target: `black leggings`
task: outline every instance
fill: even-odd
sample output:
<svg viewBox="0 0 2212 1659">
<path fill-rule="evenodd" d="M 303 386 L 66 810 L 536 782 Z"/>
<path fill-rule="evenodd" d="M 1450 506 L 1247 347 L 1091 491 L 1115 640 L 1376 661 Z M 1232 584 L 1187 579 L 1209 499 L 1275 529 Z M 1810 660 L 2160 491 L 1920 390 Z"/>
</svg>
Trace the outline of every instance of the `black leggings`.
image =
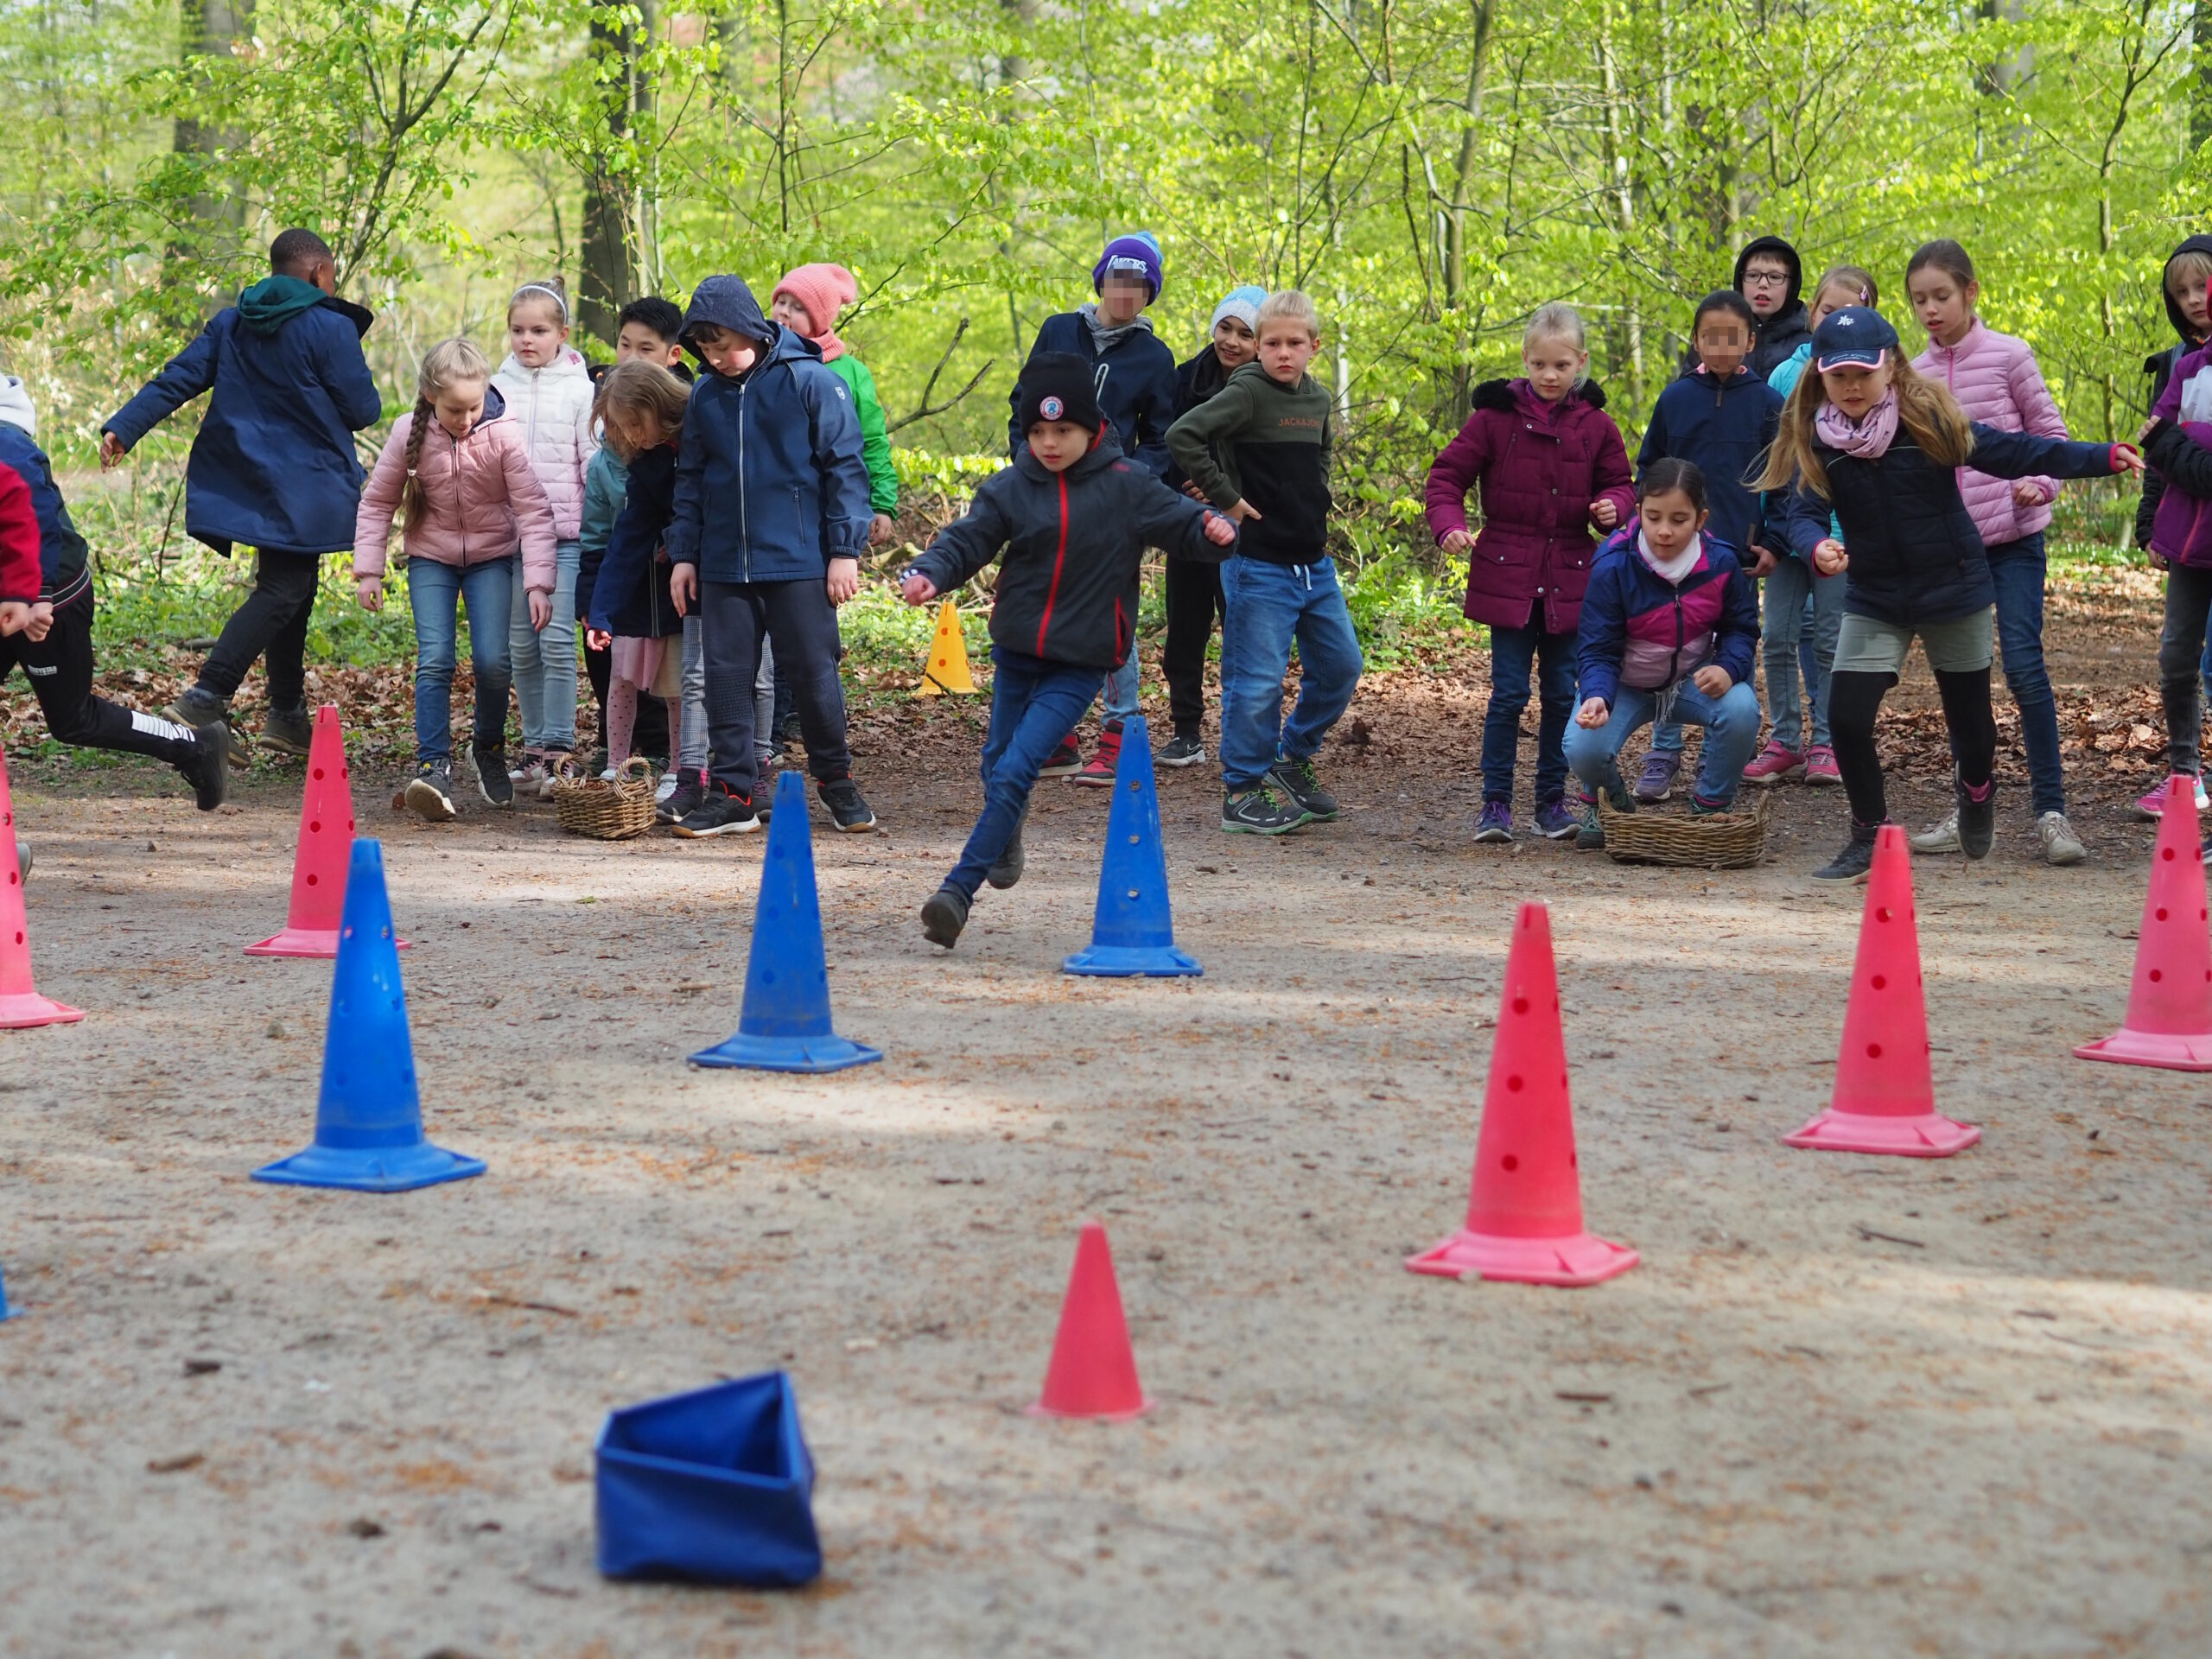
<svg viewBox="0 0 2212 1659">
<path fill-rule="evenodd" d="M 1874 737 L 1875 721 L 1886 691 L 1897 683 L 1895 674 L 1837 671 L 1829 678 L 1829 713 L 1832 742 L 1855 823 L 1871 826 L 1886 822 L 1887 811 L 1882 771 Z M 1978 789 L 1993 777 L 1997 737 L 1991 698 L 1991 669 L 1986 665 L 1975 671 L 1935 671 L 1958 779 Z"/>
<path fill-rule="evenodd" d="M 35 643 L 21 633 L 0 639 L 0 682 L 20 664 L 41 706 L 52 737 L 63 744 L 143 754 L 181 767 L 200 753 L 197 737 L 191 728 L 106 701 L 92 694 L 94 598 L 89 588 L 79 597 L 57 608 L 47 639 Z"/>
</svg>

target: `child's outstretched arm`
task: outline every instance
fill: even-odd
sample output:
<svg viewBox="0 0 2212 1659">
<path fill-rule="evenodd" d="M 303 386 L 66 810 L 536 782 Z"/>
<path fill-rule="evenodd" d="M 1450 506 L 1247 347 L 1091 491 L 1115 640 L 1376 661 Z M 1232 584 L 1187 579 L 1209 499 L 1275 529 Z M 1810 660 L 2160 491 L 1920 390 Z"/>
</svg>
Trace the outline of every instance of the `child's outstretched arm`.
<svg viewBox="0 0 2212 1659">
<path fill-rule="evenodd" d="M 212 321 L 183 351 L 175 356 L 132 398 L 103 425 L 100 450 L 103 467 L 114 467 L 156 424 L 186 404 L 213 388 L 218 354 Z"/>
<path fill-rule="evenodd" d="M 1212 452 L 1213 443 L 1229 438 L 1252 418 L 1253 410 L 1249 386 L 1234 379 L 1210 400 L 1176 420 L 1166 433 L 1166 445 L 1174 461 L 1217 510 L 1228 514 L 1244 503 Z"/>
<path fill-rule="evenodd" d="M 968 512 L 939 531 L 925 550 L 907 567 L 902 576 L 902 596 L 909 605 L 925 604 L 960 587 L 995 558 L 1011 540 L 1012 524 L 1001 499 L 1000 481 L 1011 474 L 1001 473 L 985 481 L 976 491 Z"/>
<path fill-rule="evenodd" d="M 2048 438 L 2024 432 L 2006 432 L 1975 422 L 1971 428 L 1974 443 L 1967 465 L 1991 476 L 2015 479 L 2041 474 L 2056 478 L 2092 478 L 2143 469 L 2143 455 L 2131 445 L 2079 442 Z"/>
<path fill-rule="evenodd" d="M 1489 424 L 1479 411 L 1472 414 L 1458 434 L 1437 455 L 1427 473 L 1424 495 L 1426 518 L 1438 544 L 1449 550 L 1461 552 L 1471 546 L 1473 537 L 1467 525 L 1465 501 L 1493 461 L 1488 441 Z"/>
<path fill-rule="evenodd" d="M 1159 480 L 1146 476 L 1139 491 L 1135 529 L 1141 544 L 1198 559 L 1218 562 L 1233 551 L 1237 532 L 1233 522 Z"/>
</svg>

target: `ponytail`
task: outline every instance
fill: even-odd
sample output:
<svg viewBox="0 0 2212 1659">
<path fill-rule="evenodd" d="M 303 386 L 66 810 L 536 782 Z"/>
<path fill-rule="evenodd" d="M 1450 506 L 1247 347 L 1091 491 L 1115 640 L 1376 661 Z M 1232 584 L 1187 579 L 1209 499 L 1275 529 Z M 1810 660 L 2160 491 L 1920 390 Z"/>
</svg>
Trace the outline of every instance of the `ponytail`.
<svg viewBox="0 0 2212 1659">
<path fill-rule="evenodd" d="M 412 535 L 419 526 L 428 505 L 418 476 L 421 453 L 428 428 L 435 417 L 431 397 L 420 395 L 412 414 L 410 428 L 404 452 L 406 480 L 403 493 L 402 536 Z"/>
</svg>

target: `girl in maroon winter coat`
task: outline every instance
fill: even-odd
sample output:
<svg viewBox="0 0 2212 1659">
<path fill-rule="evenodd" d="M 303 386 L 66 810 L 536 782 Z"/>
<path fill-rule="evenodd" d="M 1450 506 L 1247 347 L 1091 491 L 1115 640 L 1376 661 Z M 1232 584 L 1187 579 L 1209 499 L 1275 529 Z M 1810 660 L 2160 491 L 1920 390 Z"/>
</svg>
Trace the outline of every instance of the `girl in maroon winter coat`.
<svg viewBox="0 0 2212 1659">
<path fill-rule="evenodd" d="M 1553 839 L 1574 835 L 1580 821 L 1564 800 L 1567 769 L 1561 742 L 1575 706 L 1577 628 L 1599 530 L 1610 531 L 1637 511 L 1630 467 L 1620 431 L 1605 413 L 1603 389 L 1589 381 L 1583 321 L 1571 306 L 1554 302 L 1532 315 L 1524 335 L 1524 378 L 1481 384 L 1470 419 L 1431 467 L 1426 489 L 1427 520 L 1441 547 L 1469 558 L 1465 616 L 1491 628 L 1491 678 L 1483 747 L 1484 801 L 1476 840 L 1511 842 L 1510 805 L 1522 715 L 1530 694 L 1532 664 L 1539 668 L 1541 717 L 1535 795 L 1537 831 Z M 1484 526 L 1478 535 L 1467 528 L 1466 496 L 1479 485 Z"/>
</svg>

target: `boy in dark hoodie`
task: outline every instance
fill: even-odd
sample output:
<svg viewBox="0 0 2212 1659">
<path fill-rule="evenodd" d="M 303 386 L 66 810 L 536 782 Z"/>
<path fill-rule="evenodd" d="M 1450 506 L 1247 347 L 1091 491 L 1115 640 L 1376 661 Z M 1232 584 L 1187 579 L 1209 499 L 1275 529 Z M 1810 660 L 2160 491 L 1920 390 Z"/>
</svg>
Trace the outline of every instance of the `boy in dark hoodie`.
<svg viewBox="0 0 2212 1659">
<path fill-rule="evenodd" d="M 925 937 L 948 950 L 957 943 L 981 883 L 1010 889 L 1026 867 L 1021 833 L 1030 794 L 1049 753 L 1084 715 L 1107 673 L 1128 657 L 1133 637 L 1143 550 L 1150 544 L 1187 555 L 1232 544 L 1235 527 L 1125 459 L 1096 400 L 1091 365 L 1072 353 L 1032 358 L 1024 369 L 1024 404 L 1017 416 L 1027 439 L 1013 464 L 981 486 L 966 516 L 947 526 L 903 575 L 902 596 L 912 607 L 931 603 L 1005 552 L 991 616 L 994 670 L 990 726 L 981 760 L 986 804 L 956 867 L 921 910 Z"/>
<path fill-rule="evenodd" d="M 255 589 L 227 623 L 194 685 L 166 711 L 173 720 L 200 728 L 227 719 L 231 699 L 255 659 L 267 654 L 268 709 L 261 737 L 273 750 L 304 755 L 313 734 L 305 702 L 304 648 L 324 555 L 351 550 L 364 473 L 352 435 L 378 419 L 383 405 L 359 342 L 373 321 L 368 310 L 337 297 L 334 254 L 315 232 L 296 227 L 276 236 L 270 251 L 270 276 L 248 287 L 102 428 L 101 464 L 112 468 L 158 422 L 203 393 L 213 394 L 192 446 L 186 474 L 186 533 L 226 556 L 238 543 L 255 547 L 258 556 Z M 231 749 L 232 765 L 245 765 L 243 750 Z"/>
<path fill-rule="evenodd" d="M 665 532 L 672 602 L 701 616 L 711 771 L 705 800 L 674 826 L 686 838 L 749 832 L 760 827 L 755 800 L 754 688 L 764 635 L 796 688 L 804 739 L 818 794 L 840 831 L 868 832 L 876 819 L 851 778 L 835 609 L 855 594 L 872 518 L 859 423 L 845 383 L 823 363 L 817 346 L 767 318 L 741 277 L 716 275 L 700 283 L 684 315 L 683 342 L 705 365 L 690 399 L 677 464 L 672 518 Z"/>
<path fill-rule="evenodd" d="M 1749 359 L 1752 371 L 1763 382 L 1810 336 L 1809 321 L 1801 296 L 1802 265 L 1795 246 L 1777 236 L 1762 236 L 1750 242 L 1738 256 L 1732 286 L 1746 299 L 1755 316 L 1755 336 Z"/>
</svg>

